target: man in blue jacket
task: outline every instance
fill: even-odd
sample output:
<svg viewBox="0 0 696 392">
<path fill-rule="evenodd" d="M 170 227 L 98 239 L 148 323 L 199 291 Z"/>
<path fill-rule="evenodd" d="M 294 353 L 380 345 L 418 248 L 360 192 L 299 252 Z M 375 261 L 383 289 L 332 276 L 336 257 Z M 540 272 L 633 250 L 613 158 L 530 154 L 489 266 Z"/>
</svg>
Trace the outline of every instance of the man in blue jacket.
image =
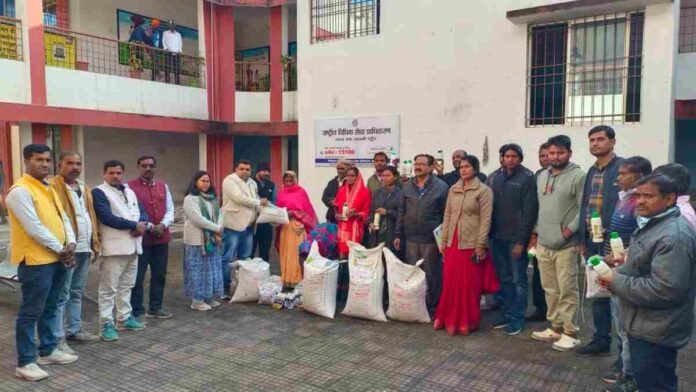
<svg viewBox="0 0 696 392">
<path fill-rule="evenodd" d="M 597 212 L 601 218 L 604 227 L 608 226 L 618 200 L 620 188 L 617 181 L 618 170 L 624 159 L 617 156 L 614 152 L 616 142 L 615 131 L 611 126 L 600 125 L 591 129 L 588 135 L 591 154 L 596 157 L 596 162 L 588 171 L 585 182 L 580 217 L 581 252 L 586 258 L 596 254 L 601 255 L 605 243 L 609 241 L 609 233 L 603 233 L 604 242 L 593 242 L 590 223 L 592 214 Z M 576 351 L 577 355 L 584 356 L 611 356 L 611 328 L 612 322 L 610 306 L 610 298 L 597 298 L 592 301 L 592 312 L 595 331 L 590 342 Z"/>
</svg>

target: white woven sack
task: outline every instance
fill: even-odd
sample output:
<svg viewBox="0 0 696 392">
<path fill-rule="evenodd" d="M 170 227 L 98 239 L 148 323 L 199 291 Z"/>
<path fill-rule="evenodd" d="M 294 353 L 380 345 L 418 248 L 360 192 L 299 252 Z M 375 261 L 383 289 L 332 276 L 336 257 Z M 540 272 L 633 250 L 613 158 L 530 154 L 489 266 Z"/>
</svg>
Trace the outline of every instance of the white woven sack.
<svg viewBox="0 0 696 392">
<path fill-rule="evenodd" d="M 240 260 L 238 262 L 239 266 L 238 283 L 231 302 L 255 302 L 259 300 L 259 286 L 268 280 L 270 276 L 270 267 L 268 263 L 259 258 L 254 259 Z"/>
<path fill-rule="evenodd" d="M 430 319 L 426 304 L 426 295 L 427 289 L 426 274 L 420 267 L 424 260 L 419 260 L 415 265 L 411 265 L 404 263 L 395 256 L 388 248 L 384 248 L 383 251 L 386 262 L 389 299 L 389 305 L 386 316 L 392 319 L 407 322 L 416 322 L 429 323 Z"/>
<path fill-rule="evenodd" d="M 336 300 L 338 273 L 338 262 L 324 258 L 318 251 L 318 245 L 315 240 L 311 246 L 310 251 L 304 263 L 304 278 L 302 284 L 303 306 L 304 310 L 321 316 L 334 319 L 336 310 Z"/>
<path fill-rule="evenodd" d="M 272 205 L 270 206 L 263 207 L 257 219 L 256 223 L 260 224 L 269 223 L 273 225 L 278 225 L 289 224 L 289 219 L 288 214 L 286 208 L 280 208 Z"/>
<path fill-rule="evenodd" d="M 383 282 L 384 270 L 382 260 L 382 255 L 383 243 L 372 249 L 367 249 L 361 245 L 353 242 L 348 242 L 349 252 L 349 270 L 350 280 L 348 297 L 346 306 L 342 313 L 347 316 L 385 322 L 387 321 L 383 308 L 382 302 L 384 281 Z"/>
</svg>

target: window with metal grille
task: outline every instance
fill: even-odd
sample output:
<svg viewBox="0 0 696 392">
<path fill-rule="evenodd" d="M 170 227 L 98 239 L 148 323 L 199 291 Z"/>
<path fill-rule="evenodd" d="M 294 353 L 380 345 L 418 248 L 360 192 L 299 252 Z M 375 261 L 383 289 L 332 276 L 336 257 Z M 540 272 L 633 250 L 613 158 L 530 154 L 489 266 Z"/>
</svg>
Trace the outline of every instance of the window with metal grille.
<svg viewBox="0 0 696 392">
<path fill-rule="evenodd" d="M 683 53 L 696 52 L 696 5 L 691 7 L 685 7 L 681 8 L 680 13 L 679 49 L 679 53 Z"/>
<path fill-rule="evenodd" d="M 9 18 L 15 18 L 15 0 L 0 0 L 0 16 L 3 16 Z"/>
<path fill-rule="evenodd" d="M 635 12 L 577 19 L 541 25 L 531 25 L 528 30 L 527 126 L 571 124 L 580 125 L 587 123 L 620 123 L 640 121 L 640 102 L 642 67 L 642 51 L 644 16 L 642 12 Z"/>
<path fill-rule="evenodd" d="M 360 37 L 379 34 L 380 26 L 380 0 L 311 0 L 311 42 L 314 43 Z"/>
</svg>

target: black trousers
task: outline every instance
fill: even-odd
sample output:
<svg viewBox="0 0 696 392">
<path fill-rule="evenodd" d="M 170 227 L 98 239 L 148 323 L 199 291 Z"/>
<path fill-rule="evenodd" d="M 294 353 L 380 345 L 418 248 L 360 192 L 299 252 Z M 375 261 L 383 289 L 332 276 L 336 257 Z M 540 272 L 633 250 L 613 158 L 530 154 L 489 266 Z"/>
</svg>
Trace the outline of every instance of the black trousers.
<svg viewBox="0 0 696 392">
<path fill-rule="evenodd" d="M 273 232 L 274 230 L 272 224 L 258 224 L 257 227 L 253 245 L 252 255 L 256 254 L 258 248 L 258 257 L 262 258 L 265 261 L 269 261 L 270 253 L 270 249 L 272 245 L 273 239 Z"/>
<path fill-rule="evenodd" d="M 143 245 L 143 253 L 138 258 L 138 269 L 135 286 L 133 288 L 131 296 L 131 303 L 133 316 L 137 317 L 145 314 L 144 299 L 144 279 L 149 265 L 150 269 L 149 302 L 148 306 L 150 312 L 161 311 L 166 280 L 168 257 L 168 242 L 167 244 L 151 245 L 152 246 Z"/>
</svg>

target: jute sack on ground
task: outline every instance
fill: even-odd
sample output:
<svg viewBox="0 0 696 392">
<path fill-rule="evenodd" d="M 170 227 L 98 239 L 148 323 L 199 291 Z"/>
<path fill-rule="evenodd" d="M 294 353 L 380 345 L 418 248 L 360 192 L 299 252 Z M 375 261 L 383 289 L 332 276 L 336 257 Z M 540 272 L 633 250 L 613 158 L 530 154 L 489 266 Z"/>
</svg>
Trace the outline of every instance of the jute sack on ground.
<svg viewBox="0 0 696 392">
<path fill-rule="evenodd" d="M 304 263 L 304 278 L 302 283 L 303 305 L 304 310 L 321 316 L 334 319 L 336 310 L 336 301 L 338 274 L 338 262 L 323 257 L 319 252 L 317 242 L 313 241 L 308 255 Z"/>
<path fill-rule="evenodd" d="M 348 242 L 349 252 L 349 276 L 350 281 L 348 297 L 346 306 L 342 313 L 347 316 L 360 318 L 377 321 L 387 321 L 383 308 L 382 301 L 384 281 L 383 282 L 384 270 L 382 260 L 382 250 L 385 244 L 381 244 L 372 249 L 367 249 L 361 245 L 353 242 Z"/>
<path fill-rule="evenodd" d="M 426 294 L 427 290 L 426 273 L 419 267 L 423 262 L 422 258 L 415 265 L 411 265 L 404 263 L 395 256 L 391 250 L 384 248 L 383 251 L 386 262 L 389 299 L 389 305 L 386 316 L 392 319 L 407 322 L 421 322 L 425 323 L 430 322 L 430 319 L 426 304 Z"/>
<path fill-rule="evenodd" d="M 259 258 L 243 260 L 238 261 L 239 268 L 238 283 L 231 302 L 255 302 L 259 300 L 259 286 L 268 280 L 270 276 L 270 268 L 269 263 Z"/>
</svg>

